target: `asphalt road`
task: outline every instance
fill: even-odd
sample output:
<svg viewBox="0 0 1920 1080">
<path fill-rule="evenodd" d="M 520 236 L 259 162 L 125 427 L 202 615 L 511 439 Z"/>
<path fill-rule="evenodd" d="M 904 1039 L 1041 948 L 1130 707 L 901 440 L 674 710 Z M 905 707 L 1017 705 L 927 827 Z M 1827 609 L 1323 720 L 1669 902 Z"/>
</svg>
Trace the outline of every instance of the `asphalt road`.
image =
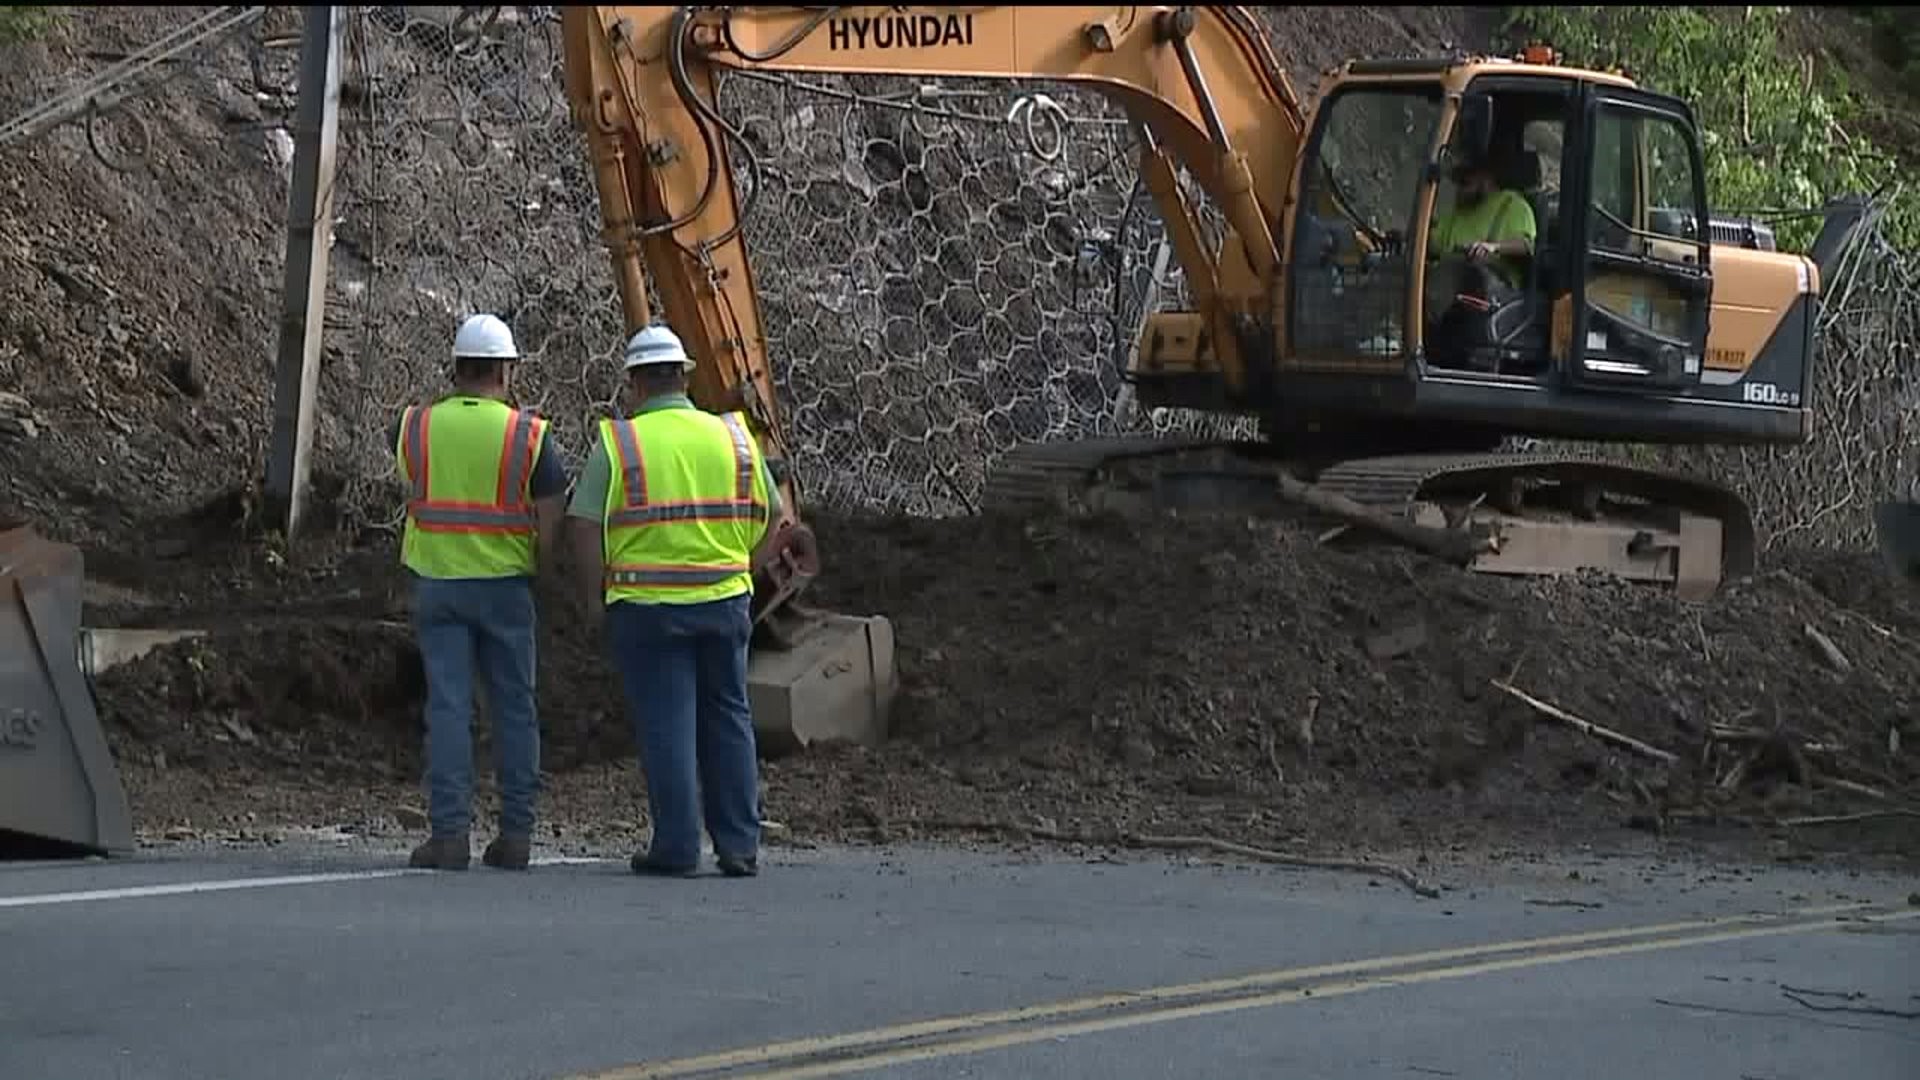
<svg viewBox="0 0 1920 1080">
<path fill-rule="evenodd" d="M 1363 876 L 1147 860 L 1119 863 L 935 851 L 774 851 L 760 879 L 637 880 L 619 862 L 546 864 L 525 875 L 397 873 L 404 854 L 353 850 L 172 853 L 110 863 L 0 865 L 0 1076 L 10 1080 L 272 1078 L 524 1078 L 682 1076 L 1100 1077 L 1547 1077 L 1909 1080 L 1920 1072 L 1920 881 L 1782 869 L 1746 872 L 1614 862 L 1509 865 L 1429 899 Z"/>
</svg>

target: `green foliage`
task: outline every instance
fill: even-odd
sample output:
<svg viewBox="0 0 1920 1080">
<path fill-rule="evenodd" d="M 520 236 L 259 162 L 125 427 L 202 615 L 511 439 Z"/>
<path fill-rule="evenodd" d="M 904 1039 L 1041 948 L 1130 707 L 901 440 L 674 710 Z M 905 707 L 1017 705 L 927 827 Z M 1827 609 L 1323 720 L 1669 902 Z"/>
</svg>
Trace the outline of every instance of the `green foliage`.
<svg viewBox="0 0 1920 1080">
<path fill-rule="evenodd" d="M 1897 72 L 1912 94 L 1920 97 L 1920 18 L 1915 18 L 1910 8 L 1882 6 L 1850 6 L 1845 9 L 1864 23 L 1871 35 L 1875 54 Z"/>
<path fill-rule="evenodd" d="M 54 25 L 58 17 L 58 7 L 20 5 L 0 7 L 0 45 L 9 44 L 32 39 Z"/>
<path fill-rule="evenodd" d="M 1570 64 L 1598 69 L 1619 68 L 1644 87 L 1688 101 L 1701 128 L 1710 204 L 1716 214 L 1770 209 L 1813 210 L 1840 194 L 1878 194 L 1900 175 L 1900 163 L 1869 139 L 1846 131 L 1846 122 L 1859 115 L 1859 104 L 1844 94 L 1831 91 L 1779 48 L 1788 9 L 1780 7 L 1722 8 L 1631 6 L 1508 7 L 1507 30 L 1517 45 L 1531 38 L 1550 41 Z M 1904 248 L 1920 247 L 1920 201 L 1907 196 L 1888 216 L 1889 236 Z M 1805 249 L 1819 229 L 1819 218 L 1802 216 L 1774 222 L 1782 248 Z"/>
</svg>

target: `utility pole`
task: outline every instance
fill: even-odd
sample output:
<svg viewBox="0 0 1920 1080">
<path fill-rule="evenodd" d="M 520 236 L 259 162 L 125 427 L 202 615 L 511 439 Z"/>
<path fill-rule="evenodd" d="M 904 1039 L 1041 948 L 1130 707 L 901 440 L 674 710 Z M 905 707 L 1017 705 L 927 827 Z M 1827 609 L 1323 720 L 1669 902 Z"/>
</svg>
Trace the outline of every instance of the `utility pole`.
<svg viewBox="0 0 1920 1080">
<path fill-rule="evenodd" d="M 287 238 L 275 382 L 273 423 L 265 494 L 269 511 L 291 546 L 301 525 L 309 486 L 314 401 L 317 391 L 332 226 L 341 68 L 341 43 L 349 8 L 342 6 L 305 7 L 305 26 L 294 134 L 295 144 L 287 223 Z"/>
</svg>

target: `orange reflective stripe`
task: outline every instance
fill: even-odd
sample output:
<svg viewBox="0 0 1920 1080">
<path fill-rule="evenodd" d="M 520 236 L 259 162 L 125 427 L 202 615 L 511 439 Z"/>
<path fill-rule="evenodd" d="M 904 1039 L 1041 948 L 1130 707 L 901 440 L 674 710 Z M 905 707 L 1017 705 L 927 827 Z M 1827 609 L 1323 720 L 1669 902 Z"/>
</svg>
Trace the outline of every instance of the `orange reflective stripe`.
<svg viewBox="0 0 1920 1080">
<path fill-rule="evenodd" d="M 489 507 L 469 507 L 458 504 L 415 503 L 409 505 L 415 525 L 429 532 L 498 533 L 508 534 L 527 532 L 535 527 L 532 519 L 524 510 L 505 510 Z"/>
<path fill-rule="evenodd" d="M 515 410 L 503 439 L 499 484 L 496 499 L 500 506 L 516 506 L 526 501 L 528 482 L 532 468 L 532 457 L 537 420 L 529 413 Z"/>
<path fill-rule="evenodd" d="M 750 567 L 744 564 L 717 566 L 674 566 L 630 564 L 609 567 L 604 577 L 607 585 L 695 588 L 719 583 L 749 571 Z"/>
<path fill-rule="evenodd" d="M 405 427 L 404 439 L 412 496 L 417 502 L 427 499 L 428 453 L 427 437 L 430 408 L 414 407 L 409 413 Z"/>
</svg>

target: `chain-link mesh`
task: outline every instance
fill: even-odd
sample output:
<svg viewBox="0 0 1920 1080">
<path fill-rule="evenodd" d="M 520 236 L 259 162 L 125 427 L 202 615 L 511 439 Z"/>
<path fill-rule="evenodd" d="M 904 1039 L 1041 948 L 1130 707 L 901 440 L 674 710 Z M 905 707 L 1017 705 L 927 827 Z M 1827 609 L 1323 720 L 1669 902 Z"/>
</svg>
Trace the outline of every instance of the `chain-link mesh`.
<svg viewBox="0 0 1920 1080">
<path fill-rule="evenodd" d="M 1166 411 L 1136 415 L 1117 372 L 1146 312 L 1186 300 L 1176 262 L 1155 279 L 1165 237 L 1136 173 L 1137 148 L 1115 108 L 1070 86 L 752 74 L 725 76 L 718 103 L 759 160 L 753 173 L 735 144 L 736 181 L 746 201 L 745 233 L 802 495 L 811 506 L 918 513 L 961 512 L 976 502 L 984 474 L 1004 451 L 1020 443 L 1144 429 L 1250 436 L 1251 424 Z M 328 410 L 344 421 L 320 461 L 345 475 L 347 515 L 362 524 L 395 524 L 400 507 L 385 435 L 401 407 L 442 387 L 452 332 L 465 314 L 491 310 L 507 317 L 530 360 L 516 376 L 519 398 L 556 420 L 569 447 L 584 447 L 592 419 L 613 407 L 621 329 L 583 137 L 573 129 L 564 99 L 559 28 L 550 8 L 467 8 L 454 28 L 389 9 L 358 9 L 350 40 L 333 270 Z M 1819 431 L 1812 445 L 1788 450 L 1650 450 L 1647 455 L 1735 483 L 1776 542 L 1857 543 L 1868 537 L 1870 504 L 1912 481 L 1904 456 L 1915 326 L 1914 272 L 1873 236 L 1830 299 L 1821 333 Z"/>
<path fill-rule="evenodd" d="M 1137 417 L 1127 406 L 1119 371 L 1146 309 L 1182 299 L 1177 262 L 1156 290 L 1151 278 L 1162 230 L 1136 175 L 1137 145 L 1118 111 L 1090 94 L 1060 86 L 1021 90 L 869 77 L 776 78 L 754 73 L 722 76 L 717 104 L 751 150 L 732 145 L 747 241 L 796 474 L 809 505 L 919 513 L 961 512 L 976 504 L 986 469 L 1014 444 L 1126 430 L 1250 431 L 1249 425 L 1164 411 Z M 584 447 L 593 418 L 612 408 L 622 331 L 583 137 L 572 128 L 564 99 L 558 23 L 503 7 L 484 38 L 378 9 L 358 19 L 349 48 L 351 115 L 343 117 L 338 235 L 332 281 L 342 329 L 337 408 L 350 418 L 330 460 L 346 473 L 348 515 L 365 524 L 398 521 L 386 431 L 401 408 L 442 386 L 452 331 L 468 313 L 493 310 L 508 320 L 529 360 L 516 375 L 519 399 L 555 419 L 568 446 Z"/>
</svg>

